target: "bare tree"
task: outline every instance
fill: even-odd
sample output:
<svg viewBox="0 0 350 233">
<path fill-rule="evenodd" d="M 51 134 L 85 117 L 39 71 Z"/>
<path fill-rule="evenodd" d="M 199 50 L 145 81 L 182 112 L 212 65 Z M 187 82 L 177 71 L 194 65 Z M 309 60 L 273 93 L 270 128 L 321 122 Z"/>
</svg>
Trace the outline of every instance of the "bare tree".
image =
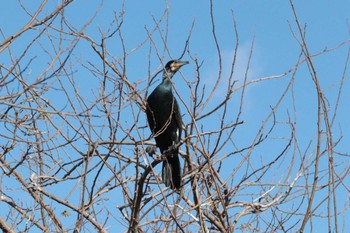
<svg viewBox="0 0 350 233">
<path fill-rule="evenodd" d="M 337 124 L 339 111 L 343 107 L 344 85 L 348 82 L 349 40 L 316 53 L 310 53 L 306 29 L 299 19 L 292 0 L 289 5 L 295 21 L 290 23 L 290 30 L 300 48 L 299 56 L 294 59 L 294 65 L 281 74 L 250 79 L 251 63 L 254 54 L 255 36 L 252 41 L 243 79 L 236 80 L 238 52 L 240 46 L 238 26 L 233 13 L 230 29 L 234 35 L 234 50 L 230 63 L 229 72 L 224 72 L 223 54 L 218 37 L 214 3 L 210 1 L 211 34 L 217 53 L 217 64 L 214 82 L 208 85 L 203 75 L 204 59 L 191 49 L 193 30 L 196 26 L 195 21 L 181 40 L 183 51 L 175 55 L 168 46 L 169 21 L 168 6 L 159 18 L 153 17 L 154 23 L 145 27 L 146 34 L 141 42 L 128 48 L 123 30 L 124 21 L 128 16 L 123 7 L 110 18 L 107 29 L 94 25 L 97 16 L 101 14 L 100 8 L 81 26 L 74 25 L 65 11 L 79 7 L 73 0 L 63 1 L 53 9 L 47 0 L 33 10 L 22 1 L 18 2 L 20 14 L 26 14 L 30 20 L 21 29 L 7 36 L 2 29 L 0 80 L 0 146 L 0 190 L 1 200 L 0 228 L 5 232 L 118 232 L 295 232 L 312 231 L 318 222 L 327 220 L 328 232 L 344 231 L 349 207 L 344 192 L 349 192 L 348 184 L 350 168 L 348 160 L 349 154 L 337 148 L 343 141 L 342 125 Z M 166 155 L 147 156 L 147 147 L 156 145 L 146 124 L 145 108 L 147 97 L 158 81 L 167 57 L 190 59 L 190 71 L 181 72 L 177 79 L 185 84 L 186 89 L 173 88 L 184 117 L 184 135 L 179 145 L 183 170 L 183 188 L 178 192 L 165 187 L 161 181 L 159 165 Z M 281 88 L 273 100 L 269 100 L 270 108 L 266 115 L 255 115 L 260 124 L 247 133 L 247 91 L 257 84 L 270 84 L 279 80 Z M 314 58 L 327 55 L 348 46 L 344 62 L 342 76 L 334 80 L 337 99 L 329 100 L 326 87 L 322 86 Z M 308 70 L 301 78 L 312 82 L 313 90 L 308 90 L 315 98 L 315 128 L 310 126 L 313 136 L 307 139 L 300 135 L 298 98 L 302 95 L 296 92 L 301 67 Z M 141 77 L 135 79 L 129 70 L 136 65 L 129 61 L 134 53 L 149 53 Z M 99 36 L 88 31 L 92 28 L 99 31 Z"/>
</svg>

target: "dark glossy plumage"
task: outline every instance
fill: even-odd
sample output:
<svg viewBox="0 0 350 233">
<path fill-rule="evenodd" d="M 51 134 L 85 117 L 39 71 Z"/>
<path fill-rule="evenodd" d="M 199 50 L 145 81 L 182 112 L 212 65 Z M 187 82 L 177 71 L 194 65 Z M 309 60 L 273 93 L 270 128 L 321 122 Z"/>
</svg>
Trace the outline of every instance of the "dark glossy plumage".
<svg viewBox="0 0 350 233">
<path fill-rule="evenodd" d="M 170 80 L 173 76 L 183 65 L 187 64 L 189 63 L 176 60 L 172 60 L 166 64 L 163 75 L 162 83 L 156 87 L 154 91 L 149 96 L 147 100 L 148 105 L 146 110 L 148 122 L 151 130 L 155 138 L 157 147 L 159 147 L 162 154 L 166 151 L 170 149 L 171 153 L 163 163 L 162 174 L 162 179 L 166 186 L 177 189 L 181 188 L 181 170 L 178 152 L 178 148 L 172 148 L 172 146 L 176 144 L 181 140 L 182 124 L 182 120 L 180 110 L 172 91 L 172 85 Z"/>
</svg>

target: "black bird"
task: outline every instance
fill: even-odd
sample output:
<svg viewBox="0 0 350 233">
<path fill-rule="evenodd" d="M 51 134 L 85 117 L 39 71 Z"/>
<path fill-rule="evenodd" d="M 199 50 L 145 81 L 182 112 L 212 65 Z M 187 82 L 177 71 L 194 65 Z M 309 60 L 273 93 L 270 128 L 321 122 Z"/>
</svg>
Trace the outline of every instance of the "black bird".
<svg viewBox="0 0 350 233">
<path fill-rule="evenodd" d="M 151 130 L 155 138 L 157 147 L 159 147 L 162 154 L 168 150 L 171 154 L 167 156 L 166 160 L 163 162 L 162 173 L 162 179 L 166 186 L 170 187 L 173 189 L 179 189 L 181 185 L 181 170 L 178 152 L 178 148 L 172 147 L 179 142 L 181 138 L 182 126 L 182 120 L 180 110 L 172 91 L 172 84 L 170 80 L 181 67 L 189 63 L 188 61 L 171 60 L 165 66 L 162 79 L 162 83 L 156 87 L 154 91 L 149 96 L 147 100 L 147 106 L 146 110 L 148 122 Z"/>
</svg>

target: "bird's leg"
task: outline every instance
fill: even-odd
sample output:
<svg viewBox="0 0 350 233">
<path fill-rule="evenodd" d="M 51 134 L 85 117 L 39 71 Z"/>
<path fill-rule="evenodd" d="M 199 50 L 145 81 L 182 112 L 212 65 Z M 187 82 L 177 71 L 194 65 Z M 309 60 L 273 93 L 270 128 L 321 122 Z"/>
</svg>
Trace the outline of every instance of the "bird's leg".
<svg viewBox="0 0 350 233">
<path fill-rule="evenodd" d="M 169 152 L 172 152 L 176 150 L 177 148 L 178 147 L 174 144 L 168 148 Z"/>
<path fill-rule="evenodd" d="M 173 145 L 169 146 L 167 150 L 165 151 L 164 152 L 164 156 L 167 157 L 168 157 L 169 154 L 170 156 L 174 153 L 171 152 L 174 152 L 177 148 L 176 144 L 175 143 L 174 141 Z"/>
</svg>

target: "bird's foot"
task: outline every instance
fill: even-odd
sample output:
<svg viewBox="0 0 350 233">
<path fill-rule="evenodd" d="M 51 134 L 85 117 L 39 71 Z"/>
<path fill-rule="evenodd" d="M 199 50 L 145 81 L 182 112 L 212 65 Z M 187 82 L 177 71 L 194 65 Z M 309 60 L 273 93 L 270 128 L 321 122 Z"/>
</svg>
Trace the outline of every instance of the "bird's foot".
<svg viewBox="0 0 350 233">
<path fill-rule="evenodd" d="M 171 152 L 175 151 L 177 148 L 178 147 L 174 144 L 168 147 L 168 151 Z"/>
<path fill-rule="evenodd" d="M 170 146 L 169 146 L 167 150 L 165 150 L 163 154 L 165 157 L 172 156 L 173 153 L 177 148 L 175 144 Z"/>
</svg>

